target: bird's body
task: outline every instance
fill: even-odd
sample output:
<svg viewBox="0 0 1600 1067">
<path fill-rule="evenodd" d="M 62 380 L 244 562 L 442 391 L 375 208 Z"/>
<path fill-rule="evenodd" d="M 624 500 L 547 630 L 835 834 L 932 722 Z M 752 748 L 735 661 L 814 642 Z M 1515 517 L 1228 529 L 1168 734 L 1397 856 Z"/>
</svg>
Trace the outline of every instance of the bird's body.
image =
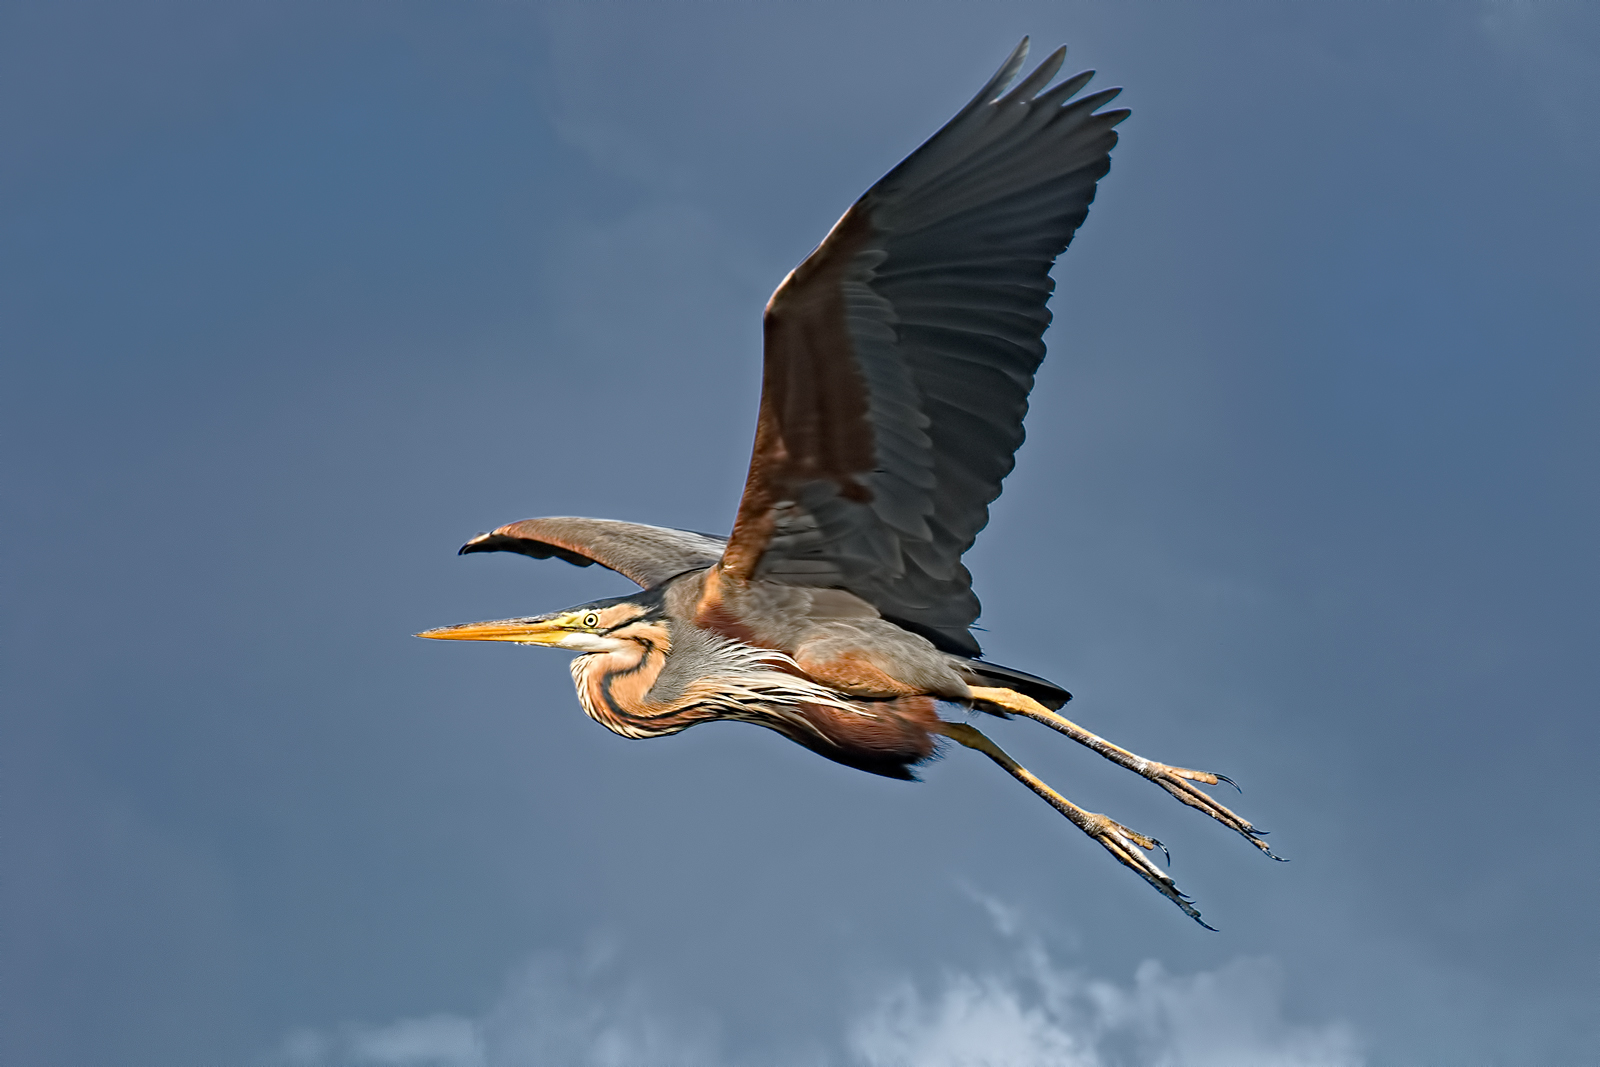
<svg viewBox="0 0 1600 1067">
<path fill-rule="evenodd" d="M 967 688 L 929 643 L 870 614 L 849 618 L 808 617 L 799 626 L 763 612 L 776 626 L 762 627 L 760 617 L 741 616 L 740 626 L 675 622 L 668 604 L 679 602 L 691 608 L 700 598 L 707 571 L 674 580 L 663 591 L 660 609 L 633 601 L 608 609 L 627 620 L 617 632 L 625 635 L 620 649 L 577 657 L 572 666 L 579 697 L 588 714 L 617 733 L 632 737 L 660 736 L 712 719 L 743 721 L 765 726 L 837 762 L 890 777 L 910 777 L 909 768 L 933 754 L 936 724 L 935 693 L 962 700 Z M 806 612 L 810 591 L 779 588 L 765 606 Z M 876 665 L 858 649 L 876 638 L 887 653 Z M 916 682 L 898 682 L 884 670 L 885 665 L 911 675 Z M 834 648 L 849 651 L 831 663 L 827 658 Z M 648 613 L 628 618 L 640 606 Z"/>
<path fill-rule="evenodd" d="M 1099 738 L 1055 713 L 1071 696 L 1050 681 L 984 661 L 970 630 L 979 610 L 961 555 L 971 546 L 1012 464 L 1049 317 L 1050 267 L 1086 215 L 1126 111 L 1097 111 L 1118 89 L 1073 99 L 1090 72 L 1048 89 L 1065 53 L 1060 49 L 1009 93 L 1027 50 L 1025 40 L 983 91 L 943 129 L 866 193 L 774 294 L 765 314 L 765 376 L 750 472 L 729 538 L 609 520 L 549 517 L 513 523 L 471 540 L 461 552 L 505 551 L 609 567 L 636 581 L 644 592 L 544 615 L 442 628 L 421 636 L 545 645 L 576 651 L 573 674 L 580 702 L 591 717 L 626 738 L 655 738 L 713 719 L 760 724 L 836 762 L 888 777 L 908 778 L 944 737 L 986 753 L 1195 918 L 1199 914 L 1143 853 L 1160 843 L 1066 802 L 970 725 L 941 718 L 938 702 L 1037 719 L 1142 775 L 1241 833 L 1270 855 L 1252 826 L 1193 786 L 1219 777 L 1148 761 Z"/>
</svg>

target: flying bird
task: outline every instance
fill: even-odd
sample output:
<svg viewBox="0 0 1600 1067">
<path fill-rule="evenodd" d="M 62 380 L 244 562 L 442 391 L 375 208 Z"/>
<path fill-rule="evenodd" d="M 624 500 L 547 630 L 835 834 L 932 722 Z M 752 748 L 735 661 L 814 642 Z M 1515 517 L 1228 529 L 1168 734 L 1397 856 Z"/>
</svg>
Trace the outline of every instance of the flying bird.
<svg viewBox="0 0 1600 1067">
<path fill-rule="evenodd" d="M 1227 778 L 1148 760 L 1099 737 L 1059 714 L 1071 694 L 1051 681 L 984 660 L 971 629 L 980 612 L 962 556 L 973 545 L 1021 443 L 1028 396 L 1045 351 L 1052 266 L 1085 218 L 1128 110 L 1099 110 L 1121 92 L 1114 87 L 1080 96 L 1093 70 L 1052 85 L 1066 54 L 1060 48 L 1012 88 L 1029 49 L 1025 38 L 990 81 L 950 122 L 861 196 L 771 296 L 764 313 L 764 379 L 748 479 L 728 537 L 604 519 L 559 517 L 516 521 L 468 541 L 461 554 L 503 551 L 613 569 L 637 583 L 643 591 L 547 614 L 437 628 L 418 637 L 541 645 L 577 652 L 571 671 L 586 714 L 624 738 L 657 738 L 709 721 L 735 720 L 768 728 L 826 758 L 874 774 L 906 780 L 947 739 L 988 756 L 1198 922 L 1201 914 L 1151 856 L 1159 841 L 1072 803 L 1016 762 L 976 726 L 940 717 L 941 702 L 1005 719 L 1017 714 L 1044 724 L 1153 782 L 1273 855 L 1257 829 L 1199 788 Z"/>
</svg>

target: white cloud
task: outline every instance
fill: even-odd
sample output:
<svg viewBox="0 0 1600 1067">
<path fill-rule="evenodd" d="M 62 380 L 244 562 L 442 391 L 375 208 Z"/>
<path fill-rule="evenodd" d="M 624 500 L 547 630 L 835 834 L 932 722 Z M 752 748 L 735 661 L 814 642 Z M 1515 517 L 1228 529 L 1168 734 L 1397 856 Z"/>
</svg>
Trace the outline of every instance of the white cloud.
<svg viewBox="0 0 1600 1067">
<path fill-rule="evenodd" d="M 1154 960 L 1140 965 L 1130 987 L 1094 978 L 1057 966 L 1039 946 L 1028 946 L 1010 968 L 989 974 L 948 973 L 927 993 L 909 981 L 885 992 L 875 1009 L 853 1024 L 849 1047 L 863 1067 L 1303 1067 L 1356 1067 L 1363 1062 L 1352 1031 L 1341 1024 L 1296 1025 L 1283 1016 L 1280 972 L 1269 960 L 1237 960 L 1218 970 L 1186 976 L 1171 975 Z"/>
<path fill-rule="evenodd" d="M 842 1048 L 842 1063 L 860 1067 L 1357 1067 L 1364 1062 L 1352 1030 L 1340 1023 L 1303 1023 L 1285 1016 L 1280 969 L 1269 960 L 1241 959 L 1215 970 L 1176 976 L 1152 960 L 1139 966 L 1130 985 L 1096 978 L 1057 963 L 1036 939 L 1002 932 L 1017 945 L 1005 964 L 983 972 L 952 969 L 931 980 L 904 979 L 884 984 L 854 1019 L 816 1023 L 821 1031 L 789 1035 L 794 1048 L 833 1045 Z M 267 1062 L 274 1067 L 707 1067 L 730 1062 L 718 1052 L 714 1020 L 684 1018 L 620 975 L 616 951 L 601 951 L 575 961 L 545 956 L 517 973 L 493 1006 L 475 1018 L 441 1013 L 377 1026 L 346 1026 L 333 1033 L 302 1032 L 291 1036 Z M 987 901 L 997 925 L 1016 930 L 1021 922 L 1015 910 Z M 764 1063 L 796 1059 L 792 1050 L 764 1057 Z"/>
<path fill-rule="evenodd" d="M 456 1016 L 438 1015 L 403 1021 L 389 1026 L 355 1033 L 350 1040 L 352 1057 L 361 1062 L 390 1065 L 448 1064 L 452 1067 L 482 1067 L 486 1062 L 478 1026 L 473 1021 Z"/>
<path fill-rule="evenodd" d="M 642 989 L 616 974 L 616 951 L 602 948 L 576 960 L 546 955 L 519 969 L 487 1012 L 472 1018 L 451 1014 L 437 1014 L 380 1025 L 346 1025 L 329 1034 L 302 1030 L 290 1036 L 265 1062 L 272 1067 L 645 1067 L 709 1067 L 720 1061 L 709 1027 L 660 1011 Z"/>
</svg>

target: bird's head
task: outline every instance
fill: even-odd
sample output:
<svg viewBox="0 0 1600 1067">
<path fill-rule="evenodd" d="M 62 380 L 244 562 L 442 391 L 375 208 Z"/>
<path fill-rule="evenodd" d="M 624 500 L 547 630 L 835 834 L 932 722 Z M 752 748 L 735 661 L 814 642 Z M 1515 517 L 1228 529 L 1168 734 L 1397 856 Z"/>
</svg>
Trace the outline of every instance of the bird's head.
<svg viewBox="0 0 1600 1067">
<path fill-rule="evenodd" d="M 415 635 L 426 639 L 496 641 L 561 648 L 582 653 L 619 652 L 633 645 L 658 643 L 663 636 L 664 618 L 659 596 L 646 593 L 594 602 L 546 615 L 479 622 L 430 629 Z"/>
</svg>

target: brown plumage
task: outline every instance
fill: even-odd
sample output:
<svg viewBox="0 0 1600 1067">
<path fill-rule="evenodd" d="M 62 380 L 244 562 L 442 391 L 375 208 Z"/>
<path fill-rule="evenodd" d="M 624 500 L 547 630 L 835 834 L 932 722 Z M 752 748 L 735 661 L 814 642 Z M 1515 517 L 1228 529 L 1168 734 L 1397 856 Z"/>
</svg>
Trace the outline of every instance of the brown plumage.
<svg viewBox="0 0 1600 1067">
<path fill-rule="evenodd" d="M 460 552 L 507 551 L 614 569 L 638 583 L 644 592 L 544 615 L 435 629 L 419 636 L 543 645 L 576 651 L 572 676 L 588 715 L 625 738 L 661 737 L 713 719 L 761 724 L 836 762 L 888 777 L 909 778 L 944 737 L 985 753 L 1197 920 L 1200 914 L 1145 854 L 1160 843 L 1072 804 L 1020 766 L 973 726 L 940 718 L 938 701 L 1007 717 L 1015 713 L 1044 723 L 1145 777 L 1227 825 L 1271 855 L 1256 829 L 1196 787 L 1220 776 L 1148 761 L 1109 743 L 1055 713 L 1071 695 L 1045 679 L 984 661 L 970 630 L 979 608 L 961 558 L 982 528 L 1019 444 L 1034 373 L 1043 357 L 1051 267 L 1085 217 L 1127 111 L 1098 111 L 1119 89 L 1077 97 L 1092 71 L 1049 87 L 1063 61 L 1062 48 L 1008 93 L 1026 54 L 1027 40 L 957 117 L 856 201 L 812 254 L 780 285 L 766 308 L 764 385 L 750 471 L 729 538 L 602 519 L 542 518 L 512 523 L 468 542 Z"/>
</svg>

